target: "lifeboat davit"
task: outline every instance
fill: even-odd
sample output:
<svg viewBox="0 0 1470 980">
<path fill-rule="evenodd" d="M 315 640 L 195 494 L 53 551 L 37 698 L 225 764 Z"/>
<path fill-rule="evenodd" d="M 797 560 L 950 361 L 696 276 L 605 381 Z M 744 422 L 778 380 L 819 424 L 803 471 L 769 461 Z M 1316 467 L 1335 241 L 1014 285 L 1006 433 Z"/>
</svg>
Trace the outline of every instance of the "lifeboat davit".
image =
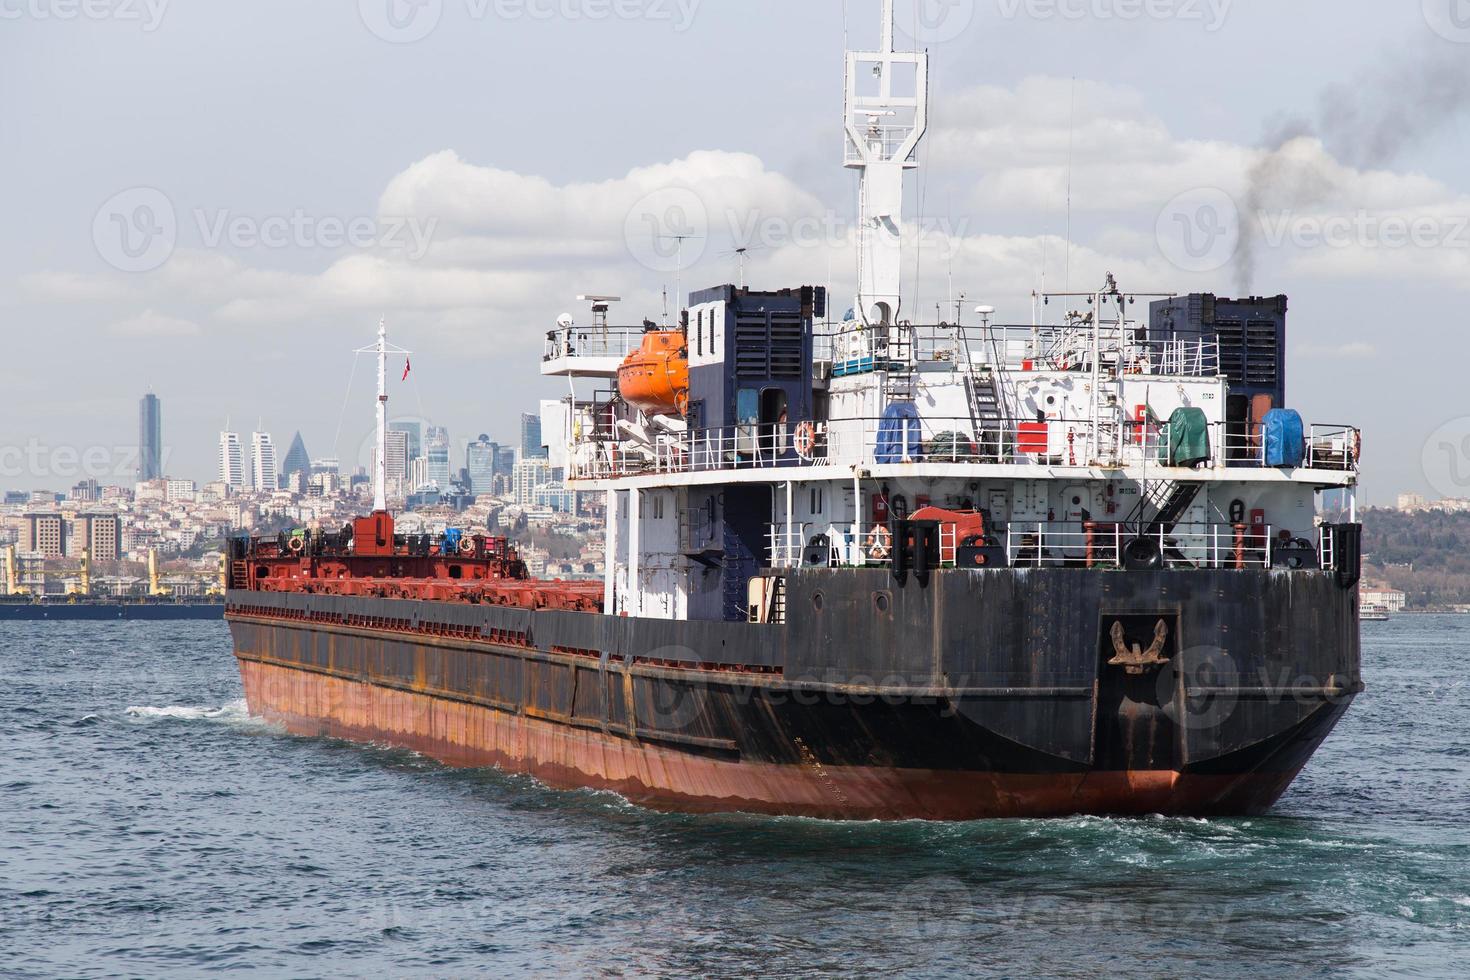
<svg viewBox="0 0 1470 980">
<path fill-rule="evenodd" d="M 630 354 L 621 365 L 618 373 L 619 391 L 624 401 L 649 415 L 686 415 L 689 407 L 689 377 L 687 339 L 683 330 L 652 330 L 644 335 L 639 349 Z"/>
</svg>

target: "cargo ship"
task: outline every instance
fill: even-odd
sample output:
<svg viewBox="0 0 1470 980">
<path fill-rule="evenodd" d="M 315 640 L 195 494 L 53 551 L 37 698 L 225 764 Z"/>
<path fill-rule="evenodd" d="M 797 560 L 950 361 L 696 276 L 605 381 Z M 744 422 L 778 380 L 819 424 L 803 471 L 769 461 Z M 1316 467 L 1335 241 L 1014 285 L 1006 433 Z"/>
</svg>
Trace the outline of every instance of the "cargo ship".
<svg viewBox="0 0 1470 980">
<path fill-rule="evenodd" d="M 73 589 L 64 594 L 47 594 L 44 571 L 38 572 L 35 580 L 21 585 L 21 560 L 14 545 L 0 549 L 3 576 L 0 580 L 0 621 L 114 621 L 218 620 L 223 618 L 225 589 L 223 559 L 219 579 L 200 595 L 175 595 L 162 584 L 156 551 L 148 552 L 147 595 L 112 595 L 93 592 L 90 549 L 82 549 L 78 578 Z"/>
<path fill-rule="evenodd" d="M 1237 815 L 1264 812 L 1279 799 L 1361 690 L 1358 600 L 1361 529 L 1354 516 L 1362 437 L 1353 425 L 1306 423 L 1286 399 L 1286 299 L 1126 292 L 1111 276 L 1092 293 L 1034 296 L 1031 324 L 1001 325 L 987 306 L 932 323 L 907 315 L 901 294 L 903 181 L 928 126 L 928 54 L 896 49 L 891 0 L 885 0 L 881 44 L 847 54 L 846 157 L 859 182 L 858 289 L 852 311 L 835 318 L 825 287 L 721 285 L 691 293 L 673 323 L 614 326 L 612 297 L 594 297 L 587 323 L 563 315 L 547 337 L 541 373 L 566 380 L 572 394 L 545 419 L 545 440 L 570 484 L 605 512 L 606 577 L 594 583 L 532 580 L 513 543 L 487 534 L 398 535 L 384 492 L 387 332 L 379 325 L 375 510 L 342 528 L 231 542 L 227 617 L 250 711 L 299 733 L 402 746 L 450 764 L 531 774 L 553 787 L 607 790 L 650 808 L 690 812 L 739 811 L 843 819 L 963 819 L 1099 814 Z M 1347 518 L 1321 518 L 1329 493 Z"/>
</svg>

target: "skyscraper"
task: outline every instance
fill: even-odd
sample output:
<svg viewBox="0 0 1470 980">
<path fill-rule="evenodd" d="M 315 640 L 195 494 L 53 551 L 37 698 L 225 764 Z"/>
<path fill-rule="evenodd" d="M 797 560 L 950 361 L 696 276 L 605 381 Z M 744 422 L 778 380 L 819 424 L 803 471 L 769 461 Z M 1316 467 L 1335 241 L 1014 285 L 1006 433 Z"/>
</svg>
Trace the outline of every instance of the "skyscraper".
<svg viewBox="0 0 1470 980">
<path fill-rule="evenodd" d="M 388 428 L 390 432 L 396 431 L 405 433 L 407 437 L 407 459 L 418 458 L 422 453 L 422 427 L 420 422 L 414 421 L 398 421 L 389 423 Z"/>
<path fill-rule="evenodd" d="M 279 486 L 273 440 L 269 433 L 257 431 L 252 434 L 253 485 L 257 491 L 275 492 Z"/>
<path fill-rule="evenodd" d="M 526 459 L 515 464 L 513 477 L 515 502 L 522 505 L 530 505 L 534 503 L 535 490 L 551 482 L 552 476 L 550 463 L 543 459 Z"/>
<path fill-rule="evenodd" d="M 312 464 L 299 430 L 294 436 L 283 462 L 281 473 L 282 477 L 287 477 L 295 473 L 300 472 L 309 474 L 312 468 Z"/>
<path fill-rule="evenodd" d="M 156 395 L 148 393 L 139 402 L 139 460 L 137 478 L 140 483 L 162 477 L 161 404 Z"/>
<path fill-rule="evenodd" d="M 521 459 L 543 459 L 548 457 L 547 448 L 543 445 L 540 415 L 525 412 L 521 416 Z"/>
<path fill-rule="evenodd" d="M 401 429 L 390 429 L 385 435 L 384 473 L 385 490 L 389 495 L 400 496 L 404 493 L 405 484 L 409 475 L 409 433 Z"/>
<path fill-rule="evenodd" d="M 447 492 L 451 484 L 450 469 L 450 440 L 447 428 L 440 426 L 430 426 L 427 431 L 425 459 L 427 466 L 426 472 L 427 480 L 433 483 L 441 490 Z"/>
<path fill-rule="evenodd" d="M 225 431 L 219 434 L 219 458 L 218 479 L 235 490 L 244 489 L 246 474 L 243 448 L 238 433 Z"/>
<path fill-rule="evenodd" d="M 466 468 L 470 493 L 476 495 L 487 495 L 493 493 L 496 468 L 498 446 L 489 440 L 488 435 L 482 434 L 477 441 L 468 444 L 466 450 Z"/>
</svg>

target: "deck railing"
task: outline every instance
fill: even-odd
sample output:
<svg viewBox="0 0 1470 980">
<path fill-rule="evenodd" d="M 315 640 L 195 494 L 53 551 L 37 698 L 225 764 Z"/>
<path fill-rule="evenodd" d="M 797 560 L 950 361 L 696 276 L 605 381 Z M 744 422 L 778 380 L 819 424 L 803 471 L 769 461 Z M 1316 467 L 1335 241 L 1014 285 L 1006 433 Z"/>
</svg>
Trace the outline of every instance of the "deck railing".
<svg viewBox="0 0 1470 980">
<path fill-rule="evenodd" d="M 832 466 L 885 466 L 910 464 L 1003 465 L 1020 469 L 1149 467 L 1172 468 L 1187 462 L 1193 469 L 1272 468 L 1264 425 L 1217 423 L 1209 425 L 1206 458 L 1186 461 L 1175 452 L 1169 422 L 1127 420 L 1110 423 L 1063 419 L 1037 420 L 948 418 L 927 417 L 914 420 L 836 419 L 821 423 L 734 426 L 654 435 L 646 442 L 608 438 L 586 439 L 574 449 L 572 478 L 593 479 L 652 474 Z M 1301 457 L 1300 465 L 1279 467 L 1356 472 L 1360 453 L 1360 431 L 1352 426 L 1310 425 L 1300 447 L 1287 458 Z"/>
<path fill-rule="evenodd" d="M 1037 371 L 1073 371 L 1091 367 L 1095 348 L 1099 367 L 1111 374 L 1204 378 L 1220 377 L 1219 343 L 1196 337 L 1150 339 L 1144 331 L 1104 324 L 1094 339 L 1092 327 L 993 325 L 911 324 L 872 326 L 850 323 L 820 327 L 814 339 L 817 359 L 830 359 L 837 376 L 887 368 L 894 362 L 918 364 L 951 363 L 963 368 L 988 367 L 1014 372 Z"/>
<path fill-rule="evenodd" d="M 559 327 L 546 334 L 543 357 L 543 363 L 580 357 L 589 358 L 623 358 L 638 349 L 648 328 L 644 326 L 590 326 Z"/>
<path fill-rule="evenodd" d="M 1115 569 L 1127 567 L 1129 550 L 1141 538 L 1156 546 L 1160 567 L 1174 569 L 1261 569 L 1281 565 L 1288 546 L 1300 556 L 1304 539 L 1283 542 L 1270 525 L 1182 524 L 1151 530 L 1131 525 L 1051 521 L 1045 522 L 1011 522 L 995 541 L 1004 546 L 1009 568 L 1072 567 Z M 771 566 L 776 568 L 885 566 L 891 562 L 895 543 L 888 524 L 792 522 L 768 524 L 768 544 Z M 1283 566 L 1335 570 L 1334 535 L 1325 527 L 1318 529 L 1309 544 L 1315 548 L 1311 561 L 1300 566 L 1287 563 Z M 939 567 L 953 567 L 959 564 L 960 548 L 955 524 L 939 524 Z"/>
</svg>

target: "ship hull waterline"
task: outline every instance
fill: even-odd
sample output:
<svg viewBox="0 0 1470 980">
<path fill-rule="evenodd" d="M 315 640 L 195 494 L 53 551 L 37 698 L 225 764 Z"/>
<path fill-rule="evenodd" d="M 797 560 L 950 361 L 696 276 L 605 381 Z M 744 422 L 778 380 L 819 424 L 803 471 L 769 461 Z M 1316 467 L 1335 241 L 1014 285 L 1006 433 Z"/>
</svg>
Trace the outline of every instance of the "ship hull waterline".
<svg viewBox="0 0 1470 980">
<path fill-rule="evenodd" d="M 1203 726 L 1172 726 L 1168 689 L 1177 682 L 1098 669 L 1091 684 L 1005 689 L 851 686 L 798 682 L 777 674 L 738 674 L 622 664 L 589 650 L 568 658 L 565 643 L 540 649 L 413 633 L 414 618 L 391 619 L 398 631 L 319 621 L 353 608 L 449 617 L 438 605 L 304 596 L 272 600 L 300 608 L 284 615 L 319 618 L 317 622 L 282 621 L 259 606 L 230 614 L 249 711 L 298 735 L 331 737 L 404 748 L 452 766 L 487 767 L 533 776 L 552 788 L 607 790 L 645 807 L 678 812 L 747 812 L 828 818 L 957 820 L 1085 814 L 1223 816 L 1259 814 L 1275 805 L 1358 692 L 1356 644 L 1315 665 L 1332 685 L 1309 687 L 1302 663 L 1279 675 L 1280 690 L 1236 685 L 1218 699 L 1226 708 Z M 580 614 L 562 614 L 563 629 L 628 629 L 636 624 Z M 534 625 L 542 614 L 471 607 L 461 618 L 520 616 Z M 1305 637 L 1277 631 L 1298 654 Z M 1319 609 L 1305 626 L 1323 627 Z"/>
<path fill-rule="evenodd" d="M 905 820 L 960 821 L 997 818 L 1042 818 L 1078 815 L 1218 817 L 1260 814 L 1270 809 L 1295 779 L 1301 767 L 1220 775 L 1156 771 L 1058 773 L 1033 774 L 861 767 L 795 766 L 710 759 L 650 744 L 636 744 L 531 718 L 510 716 L 489 708 L 248 661 L 240 664 L 250 713 L 299 736 L 334 738 L 409 750 L 456 768 L 487 768 L 532 776 L 554 790 L 606 790 L 647 809 L 701 814 L 739 812 L 844 820 Z M 1335 715 L 1314 733 L 1301 733 L 1303 762 L 1335 722 Z"/>
</svg>

